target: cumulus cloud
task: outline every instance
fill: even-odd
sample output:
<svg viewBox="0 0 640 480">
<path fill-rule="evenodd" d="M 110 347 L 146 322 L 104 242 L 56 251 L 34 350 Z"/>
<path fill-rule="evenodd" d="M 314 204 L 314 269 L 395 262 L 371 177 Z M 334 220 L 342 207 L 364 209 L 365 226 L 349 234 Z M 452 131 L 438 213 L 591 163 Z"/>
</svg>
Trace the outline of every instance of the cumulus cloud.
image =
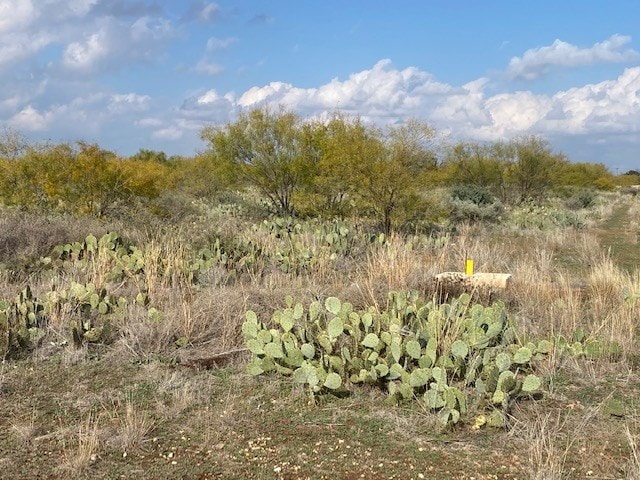
<svg viewBox="0 0 640 480">
<path fill-rule="evenodd" d="M 29 57 L 43 48 L 49 45 L 53 42 L 53 38 L 46 32 L 42 32 L 31 35 L 20 33 L 11 34 L 11 40 L 6 42 L 0 41 L 0 73 L 3 66 L 7 66 L 18 61 Z"/>
<path fill-rule="evenodd" d="M 162 10 L 158 4 L 133 0 L 126 2 L 122 0 L 48 0 L 42 3 L 31 0 L 0 0 L 0 74 L 21 61 L 35 58 L 49 47 L 58 47 L 63 53 L 57 58 L 49 59 L 48 68 L 59 64 L 75 72 L 88 72 L 125 67 L 133 62 L 150 61 L 156 58 L 158 53 L 175 34 L 175 28 L 162 14 Z"/>
<path fill-rule="evenodd" d="M 18 131 L 29 132 L 46 132 L 49 138 L 64 138 L 79 139 L 100 134 L 105 131 L 113 131 L 117 128 L 131 128 L 127 125 L 135 125 L 138 118 L 150 110 L 152 100 L 149 96 L 132 93 L 117 93 L 109 94 L 98 92 L 75 97 L 64 103 L 60 103 L 44 106 L 29 104 L 21 108 L 8 118 L 7 124 Z M 162 123 L 151 124 L 147 123 L 148 127 L 157 128 Z"/>
<path fill-rule="evenodd" d="M 129 93 L 127 94 L 115 94 L 111 95 L 110 100 L 107 107 L 109 111 L 118 114 L 128 112 L 143 112 L 149 109 L 151 97 L 144 95 L 140 95 L 133 93 Z"/>
<path fill-rule="evenodd" d="M 504 139 L 523 134 L 559 135 L 608 134 L 612 133 L 623 135 L 640 130 L 640 67 L 629 68 L 617 78 L 547 95 L 535 94 L 529 91 L 488 94 L 493 88 L 489 79 L 482 78 L 458 87 L 439 82 L 429 73 L 413 67 L 397 70 L 389 60 L 381 60 L 370 69 L 352 74 L 344 80 L 334 79 L 327 83 L 313 88 L 300 88 L 286 82 L 273 82 L 260 87 L 253 87 L 237 95 L 230 92 L 224 95 L 213 89 L 186 99 L 176 115 L 186 123 L 173 128 L 188 128 L 192 130 L 207 123 L 226 123 L 236 112 L 266 105 L 275 108 L 282 106 L 297 112 L 306 118 L 324 118 L 335 111 L 341 111 L 381 125 L 401 123 L 410 117 L 423 119 L 442 131 L 451 132 L 458 138 L 488 141 Z"/>
<path fill-rule="evenodd" d="M 70 43 L 64 51 L 62 62 L 65 67 L 76 72 L 90 73 L 117 68 L 122 68 L 130 63 L 153 60 L 154 56 L 164 41 L 172 37 L 173 32 L 171 27 L 166 20 L 143 17 L 130 24 L 124 23 L 107 17 L 100 20 L 96 31 L 90 33 L 81 40 Z"/>
<path fill-rule="evenodd" d="M 431 104 L 438 97 L 456 89 L 436 81 L 431 74 L 412 67 L 401 70 L 394 69 L 390 60 L 385 59 L 376 63 L 372 69 L 352 74 L 345 80 L 333 79 L 328 83 L 317 88 L 302 89 L 284 82 L 274 82 L 262 87 L 253 87 L 242 94 L 237 101 L 238 105 L 244 108 L 249 108 L 263 104 L 282 105 L 288 108 L 306 111 L 329 110 L 341 110 L 355 114 L 371 116 L 401 115 L 415 112 L 418 108 Z"/>
<path fill-rule="evenodd" d="M 630 48 L 623 48 L 631 41 L 631 37 L 615 34 L 602 42 L 594 44 L 591 48 L 580 48 L 571 44 L 558 39 L 551 45 L 527 50 L 522 57 L 513 57 L 510 61 L 506 72 L 510 78 L 515 79 L 534 80 L 548 73 L 552 67 L 571 67 L 584 66 L 602 63 L 621 63 L 638 59 L 639 53 Z"/>
<path fill-rule="evenodd" d="M 37 15 L 31 0 L 0 0 L 0 35 L 10 32 L 20 31 L 32 23 Z"/>
<path fill-rule="evenodd" d="M 40 112 L 32 106 L 28 105 L 9 119 L 8 124 L 18 130 L 34 132 L 42 131 L 48 128 L 54 116 L 53 112 Z"/>
<path fill-rule="evenodd" d="M 612 132 L 622 134 L 640 131 L 640 67 L 633 67 L 625 70 L 618 78 L 584 86 L 557 93 L 552 97 L 556 110 L 557 117 L 547 119 L 549 127 L 562 132 L 574 134 L 597 132 L 606 133 Z"/>
<path fill-rule="evenodd" d="M 105 30 L 92 34 L 82 42 L 74 42 L 68 45 L 64 52 L 63 61 L 64 65 L 75 70 L 90 70 L 108 56 L 112 47 L 109 40 L 110 34 Z"/>
</svg>

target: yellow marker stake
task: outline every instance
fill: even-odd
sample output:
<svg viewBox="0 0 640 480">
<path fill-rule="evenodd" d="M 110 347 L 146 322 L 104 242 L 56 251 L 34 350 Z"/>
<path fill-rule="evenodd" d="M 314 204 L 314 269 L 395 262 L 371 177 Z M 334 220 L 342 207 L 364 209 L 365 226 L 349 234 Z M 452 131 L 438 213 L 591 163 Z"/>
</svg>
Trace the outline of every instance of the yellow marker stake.
<svg viewBox="0 0 640 480">
<path fill-rule="evenodd" d="M 465 274 L 468 275 L 473 275 L 474 273 L 474 261 L 471 259 L 466 259 L 465 266 Z"/>
</svg>

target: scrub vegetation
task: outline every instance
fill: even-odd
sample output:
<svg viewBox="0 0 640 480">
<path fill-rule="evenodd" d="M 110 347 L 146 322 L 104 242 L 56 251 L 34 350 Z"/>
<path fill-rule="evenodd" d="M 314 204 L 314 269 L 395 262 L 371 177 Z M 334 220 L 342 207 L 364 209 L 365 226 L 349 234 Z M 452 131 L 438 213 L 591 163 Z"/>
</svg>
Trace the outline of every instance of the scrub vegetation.
<svg viewBox="0 0 640 480">
<path fill-rule="evenodd" d="M 144 149 L 126 159 L 90 143 L 34 145 L 7 129 L 0 140 L 0 422 L 0 467 L 7 478 L 365 478 L 503 478 L 508 479 L 639 478 L 638 444 L 640 432 L 637 337 L 640 314 L 640 208 L 634 185 L 640 184 L 637 172 L 614 176 L 601 164 L 572 163 L 537 136 L 490 144 L 447 144 L 435 129 L 416 121 L 383 130 L 342 115 L 311 123 L 290 112 L 261 109 L 241 114 L 235 122 L 203 129 L 204 151 L 190 159 Z M 507 289 L 446 289 L 434 279 L 438 273 L 463 270 L 467 258 L 473 259 L 476 271 L 512 274 Z"/>
</svg>

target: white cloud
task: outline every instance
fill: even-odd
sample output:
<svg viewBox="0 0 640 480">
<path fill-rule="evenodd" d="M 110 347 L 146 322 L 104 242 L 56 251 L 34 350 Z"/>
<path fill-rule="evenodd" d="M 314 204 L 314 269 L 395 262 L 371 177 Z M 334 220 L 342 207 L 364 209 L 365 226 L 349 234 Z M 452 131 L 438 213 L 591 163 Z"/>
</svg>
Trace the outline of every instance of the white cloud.
<svg viewBox="0 0 640 480">
<path fill-rule="evenodd" d="M 209 52 L 226 49 L 238 41 L 237 37 L 229 37 L 222 39 L 212 37 L 207 40 L 206 48 Z"/>
<path fill-rule="evenodd" d="M 534 95 L 530 92 L 517 92 L 509 94 L 501 94 L 490 97 L 483 104 L 490 117 L 490 121 L 470 129 L 481 139 L 494 140 L 524 133 L 537 133 L 537 125 L 552 108 L 552 103 L 547 97 Z"/>
<path fill-rule="evenodd" d="M 129 112 L 142 112 L 148 110 L 151 101 L 151 97 L 144 95 L 139 95 L 132 93 L 126 94 L 116 94 L 112 95 L 107 108 L 111 112 L 118 114 Z"/>
<path fill-rule="evenodd" d="M 607 132 L 625 133 L 636 132 L 640 131 L 640 67 L 628 68 L 616 79 L 571 89 L 554 95 L 553 99 L 558 117 L 549 119 L 549 126 L 562 132 L 574 134 L 576 133 Z"/>
<path fill-rule="evenodd" d="M 219 12 L 220 8 L 216 3 L 210 2 L 212 3 L 206 3 L 202 8 L 199 14 L 198 18 L 203 22 L 207 23 L 213 21 L 217 16 Z"/>
<path fill-rule="evenodd" d="M 74 42 L 68 45 L 64 52 L 63 61 L 64 65 L 69 68 L 75 70 L 91 70 L 108 56 L 110 51 L 109 37 L 106 31 L 91 34 L 84 42 Z"/>
<path fill-rule="evenodd" d="M 170 127 L 157 130 L 152 133 L 152 137 L 160 140 L 164 140 L 175 141 L 181 139 L 184 133 L 180 128 Z"/>
<path fill-rule="evenodd" d="M 184 21 L 194 21 L 206 24 L 212 23 L 217 20 L 220 14 L 220 7 L 216 2 L 192 1 L 191 0 L 189 8 L 184 17 Z"/>
<path fill-rule="evenodd" d="M 146 128 L 153 127 L 158 127 L 162 125 L 163 124 L 162 120 L 158 118 L 149 117 L 147 118 L 143 118 L 134 122 L 135 125 L 138 126 Z"/>
<path fill-rule="evenodd" d="M 83 16 L 87 14 L 95 5 L 100 2 L 97 0 L 67 0 L 66 4 L 68 9 L 76 16 Z"/>
<path fill-rule="evenodd" d="M 48 128 L 55 115 L 51 112 L 41 112 L 30 105 L 28 105 L 8 120 L 9 125 L 19 130 L 35 132 L 44 130 Z"/>
<path fill-rule="evenodd" d="M 410 67 L 400 71 L 393 68 L 390 60 L 386 59 L 376 63 L 372 69 L 352 74 L 345 80 L 333 79 L 328 83 L 317 88 L 301 89 L 287 83 L 273 82 L 263 87 L 253 87 L 240 96 L 237 102 L 240 107 L 249 108 L 263 104 L 282 105 L 289 108 L 307 110 L 341 110 L 357 114 L 377 116 L 397 115 L 414 112 L 419 108 L 432 103 L 434 99 L 457 89 L 436 81 L 432 75 L 416 68 Z"/>
<path fill-rule="evenodd" d="M 35 2 L 31 0 L 0 0 L 0 75 L 4 68 L 35 57 L 48 47 L 61 47 L 62 56 L 47 59 L 48 70 L 59 64 L 76 72 L 92 73 L 96 69 L 100 71 L 116 68 L 123 68 L 129 64 L 155 60 L 168 39 L 174 38 L 175 30 L 169 20 L 160 16 L 162 10 L 156 3 L 150 4 L 134 1 L 100 2 L 96 0 L 51 0 Z"/>
<path fill-rule="evenodd" d="M 7 119 L 7 124 L 19 131 L 30 132 L 45 132 L 48 138 L 79 139 L 98 136 L 105 132 L 111 132 L 124 126 L 137 125 L 136 119 L 151 108 L 151 100 L 149 96 L 132 93 L 119 93 L 109 94 L 98 92 L 75 97 L 64 103 L 58 103 L 43 107 L 29 103 L 23 106 L 16 108 L 15 102 L 11 101 L 14 113 Z M 157 128 L 161 123 L 153 125 L 147 121 L 146 126 Z"/>
<path fill-rule="evenodd" d="M 195 124 L 228 122 L 237 110 L 245 110 L 265 105 L 275 108 L 282 106 L 300 113 L 303 117 L 323 118 L 338 110 L 381 125 L 401 122 L 410 117 L 423 119 L 444 132 L 452 132 L 456 138 L 484 141 L 500 140 L 523 134 L 559 135 L 623 135 L 640 130 L 640 67 L 627 69 L 616 79 L 559 92 L 554 95 L 541 95 L 526 91 L 488 95 L 487 91 L 495 88 L 488 79 L 482 78 L 458 87 L 439 82 L 429 73 L 412 67 L 401 70 L 394 68 L 389 60 L 382 60 L 370 69 L 352 74 L 345 80 L 335 79 L 314 88 L 300 88 L 285 82 L 273 82 L 261 87 L 253 87 L 236 96 L 232 92 L 222 96 L 214 89 L 186 100 L 178 112 L 178 117 L 190 121 L 190 129 Z"/>
<path fill-rule="evenodd" d="M 0 34 L 4 34 L 10 32 L 20 31 L 32 23 L 37 15 L 31 0 L 0 0 Z"/>
<path fill-rule="evenodd" d="M 510 60 L 507 73 L 511 79 L 518 79 L 533 80 L 540 77 L 549 72 L 552 67 L 571 67 L 584 66 L 601 63 L 620 63 L 634 60 L 639 57 L 638 51 L 622 48 L 631 41 L 631 37 L 615 34 L 602 42 L 594 44 L 591 48 L 580 48 L 558 39 L 551 45 L 527 50 L 522 57 L 514 57 Z"/>
<path fill-rule="evenodd" d="M 11 39 L 4 42 L 0 35 L 0 67 L 5 66 L 28 57 L 32 55 L 53 42 L 53 38 L 45 32 L 28 35 L 21 33 L 14 33 L 6 35 Z"/>
<path fill-rule="evenodd" d="M 99 20 L 97 30 L 86 36 L 83 40 L 70 43 L 63 54 L 63 65 L 70 70 L 87 73 L 98 71 L 122 68 L 130 63 L 152 60 L 163 42 L 172 37 L 173 33 L 172 28 L 166 21 L 144 17 L 138 19 L 130 25 L 108 17 Z"/>
<path fill-rule="evenodd" d="M 143 16 L 135 21 L 130 27 L 133 44 L 142 44 L 146 46 L 151 42 L 157 41 L 161 41 L 173 37 L 173 29 L 170 24 L 166 19 L 154 18 L 147 16 Z"/>
<path fill-rule="evenodd" d="M 220 65 L 203 59 L 203 60 L 199 61 L 195 68 L 195 71 L 206 74 L 211 75 L 216 75 L 224 71 L 224 67 Z"/>
<path fill-rule="evenodd" d="M 208 39 L 206 46 L 206 52 L 204 56 L 193 69 L 195 72 L 202 73 L 209 75 L 217 75 L 224 71 L 224 67 L 222 66 L 213 59 L 216 52 L 226 49 L 238 40 L 234 37 L 230 37 L 222 39 L 212 37 Z"/>
</svg>

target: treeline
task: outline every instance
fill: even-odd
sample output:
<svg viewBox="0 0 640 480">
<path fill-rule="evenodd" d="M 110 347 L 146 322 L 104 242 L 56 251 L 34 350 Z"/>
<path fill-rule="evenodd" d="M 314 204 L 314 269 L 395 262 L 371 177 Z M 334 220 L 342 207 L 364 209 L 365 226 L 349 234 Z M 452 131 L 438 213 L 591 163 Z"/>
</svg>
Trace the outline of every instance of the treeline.
<svg viewBox="0 0 640 480">
<path fill-rule="evenodd" d="M 282 110 L 257 109 L 242 114 L 231 124 L 204 127 L 201 134 L 207 149 L 193 158 L 167 158 L 164 153 L 142 149 L 133 157 L 123 158 L 92 144 L 29 145 L 13 134 L 0 139 L 0 200 L 7 205 L 105 216 L 134 204 L 152 204 L 157 197 L 178 192 L 190 197 L 214 198 L 228 191 L 250 190 L 259 194 L 273 212 L 281 215 L 337 217 L 355 216 L 372 219 L 386 232 L 401 224 L 422 218 L 431 206 L 429 193 L 438 187 L 449 186 L 459 198 L 481 204 L 497 201 L 507 205 L 528 201 L 540 202 L 552 194 L 569 195 L 577 189 L 611 189 L 621 182 L 601 164 L 571 163 L 562 154 L 554 152 L 546 141 L 537 137 L 521 137 L 511 141 L 488 144 L 465 143 L 444 147 L 433 127 L 416 120 L 384 129 L 367 124 L 358 119 L 336 114 L 327 120 L 305 121 L 294 113 Z"/>
</svg>

